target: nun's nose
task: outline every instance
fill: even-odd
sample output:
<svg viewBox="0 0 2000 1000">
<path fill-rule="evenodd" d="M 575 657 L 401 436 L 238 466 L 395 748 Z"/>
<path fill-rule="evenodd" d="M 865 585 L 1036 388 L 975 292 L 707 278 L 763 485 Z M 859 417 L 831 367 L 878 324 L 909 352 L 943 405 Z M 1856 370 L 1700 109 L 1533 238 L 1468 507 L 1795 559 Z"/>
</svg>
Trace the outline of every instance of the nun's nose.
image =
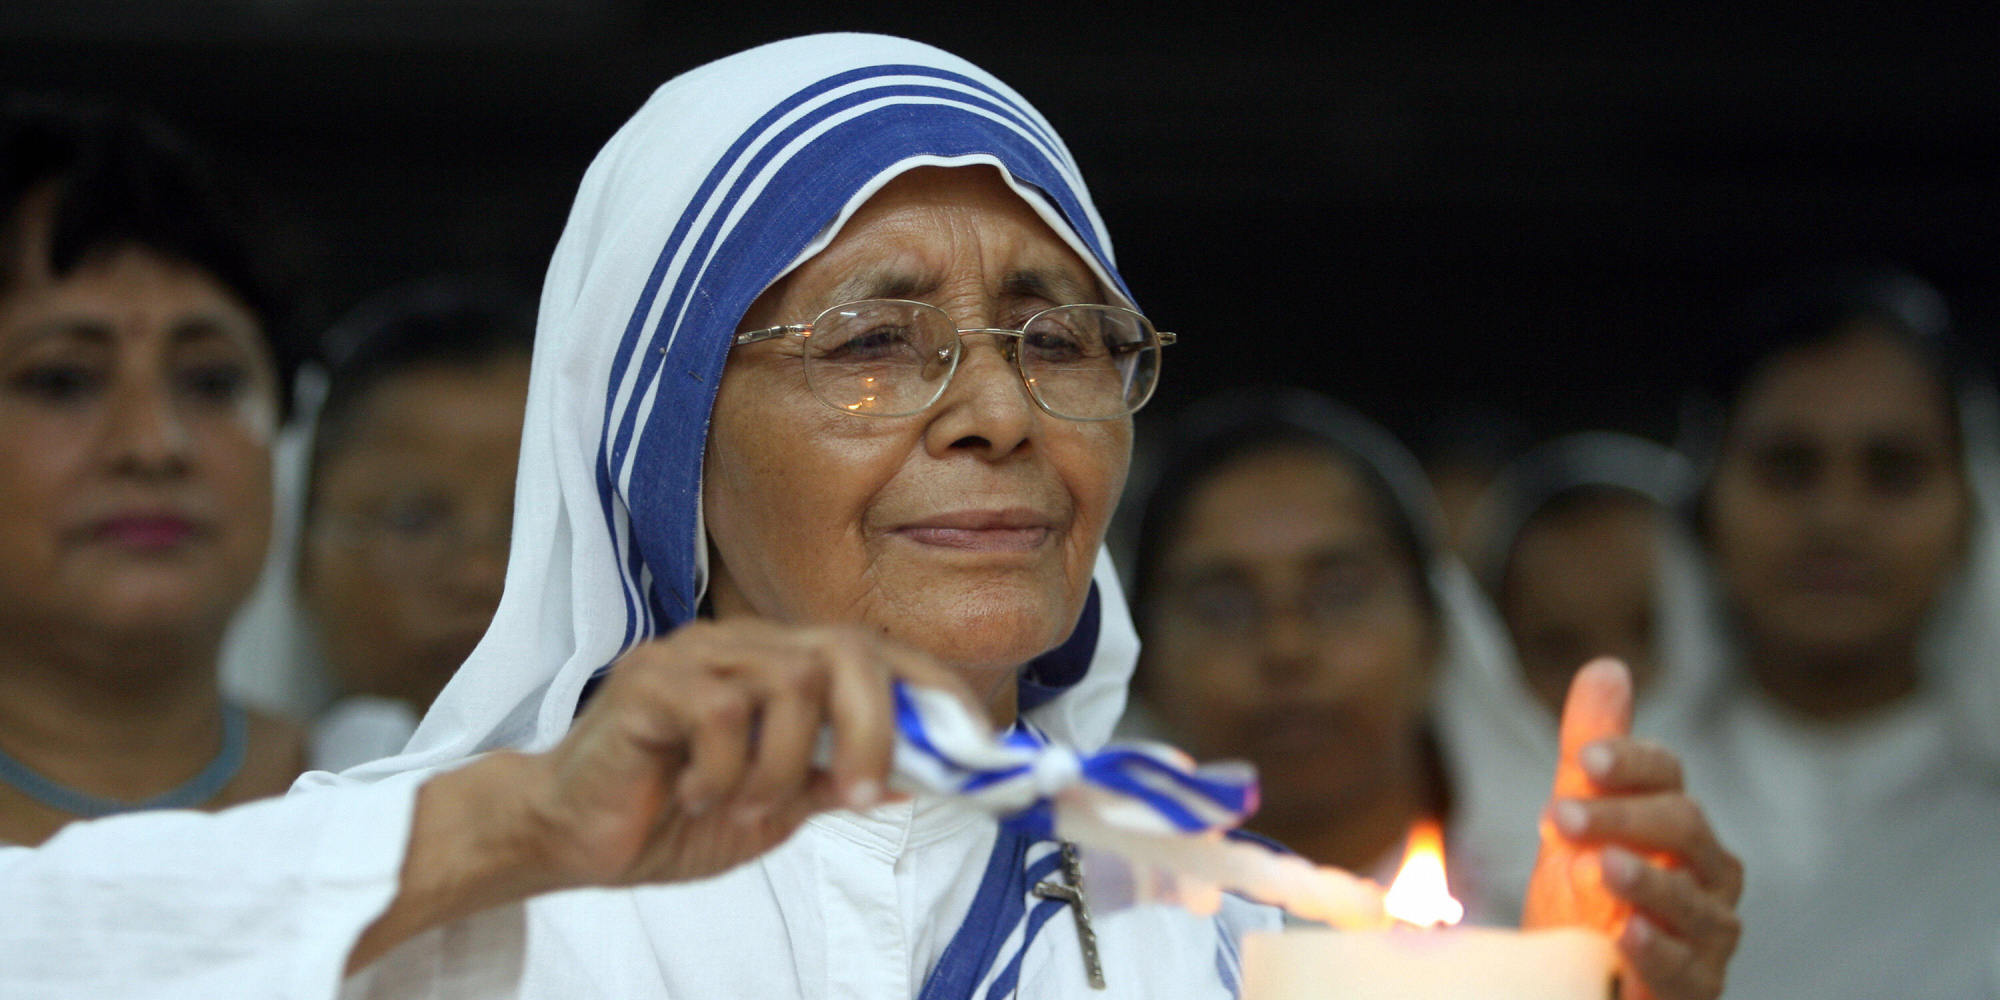
<svg viewBox="0 0 2000 1000">
<path fill-rule="evenodd" d="M 927 434 L 927 445 L 938 456 L 954 448 L 970 449 L 991 460 L 1006 456 L 1029 442 L 1041 415 L 1026 390 L 1012 356 L 1014 341 L 1007 337 L 972 333 L 963 338 L 961 358 L 951 383 L 935 407 L 937 411 Z"/>
</svg>

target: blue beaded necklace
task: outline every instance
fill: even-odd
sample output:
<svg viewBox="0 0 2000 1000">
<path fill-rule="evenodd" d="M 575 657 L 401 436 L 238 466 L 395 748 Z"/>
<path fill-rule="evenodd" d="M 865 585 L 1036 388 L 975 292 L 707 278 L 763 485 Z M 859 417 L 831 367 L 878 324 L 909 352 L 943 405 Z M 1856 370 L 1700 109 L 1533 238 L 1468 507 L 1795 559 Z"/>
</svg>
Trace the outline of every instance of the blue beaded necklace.
<svg viewBox="0 0 2000 1000">
<path fill-rule="evenodd" d="M 136 802 L 101 797 L 78 791 L 48 779 L 0 750 L 0 779 L 43 805 L 78 817 L 95 818 L 143 810 L 192 808 L 212 800 L 241 769 L 247 750 L 247 714 L 240 706 L 225 702 L 222 708 L 222 741 L 218 754 L 205 768 L 186 783 L 155 796 Z"/>
</svg>

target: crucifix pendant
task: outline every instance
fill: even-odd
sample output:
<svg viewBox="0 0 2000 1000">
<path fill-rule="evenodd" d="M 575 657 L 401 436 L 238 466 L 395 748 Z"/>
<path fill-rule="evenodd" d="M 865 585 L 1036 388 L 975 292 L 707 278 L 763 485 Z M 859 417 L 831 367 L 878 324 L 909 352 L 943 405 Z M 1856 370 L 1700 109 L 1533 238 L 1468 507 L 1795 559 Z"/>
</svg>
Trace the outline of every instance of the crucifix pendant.
<svg viewBox="0 0 2000 1000">
<path fill-rule="evenodd" d="M 1039 883 L 1033 887 L 1033 894 L 1039 898 L 1058 900 L 1070 905 L 1077 929 L 1089 984 L 1094 989 L 1103 990 L 1106 986 L 1085 893 L 1080 865 L 1075 845 L 1065 842 L 1061 844 L 1061 871 L 1067 885 L 1052 880 Z"/>
</svg>

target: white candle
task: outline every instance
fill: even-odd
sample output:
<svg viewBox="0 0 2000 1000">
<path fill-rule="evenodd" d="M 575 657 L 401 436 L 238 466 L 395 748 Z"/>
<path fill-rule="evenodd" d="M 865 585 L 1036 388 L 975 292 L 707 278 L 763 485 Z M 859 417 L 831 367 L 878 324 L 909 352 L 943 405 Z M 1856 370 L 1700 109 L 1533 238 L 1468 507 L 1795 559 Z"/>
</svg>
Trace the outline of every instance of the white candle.
<svg viewBox="0 0 2000 1000">
<path fill-rule="evenodd" d="M 1434 821 L 1416 824 L 1409 835 L 1404 863 L 1383 901 L 1386 914 L 1405 923 L 1380 929 L 1305 928 L 1245 936 L 1243 1000 L 1606 1000 L 1615 970 L 1615 955 L 1609 941 L 1597 932 L 1576 928 L 1530 931 L 1454 926 L 1464 911 L 1448 892 L 1444 870 L 1442 832 Z"/>
<path fill-rule="evenodd" d="M 1245 935 L 1243 1000 L 1606 1000 L 1615 960 L 1608 940 L 1595 932 L 1569 928 L 1527 932 L 1488 928 L 1420 928 L 1403 926 L 1384 931 L 1341 931 L 1317 928 Z"/>
</svg>

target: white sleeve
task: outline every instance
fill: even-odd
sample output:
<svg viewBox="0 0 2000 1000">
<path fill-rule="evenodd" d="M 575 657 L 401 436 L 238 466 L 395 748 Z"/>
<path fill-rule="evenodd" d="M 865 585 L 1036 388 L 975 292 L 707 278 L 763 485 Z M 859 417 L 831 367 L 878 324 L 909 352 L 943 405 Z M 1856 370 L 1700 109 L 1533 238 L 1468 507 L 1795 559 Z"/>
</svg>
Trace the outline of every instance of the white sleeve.
<svg viewBox="0 0 2000 1000">
<path fill-rule="evenodd" d="M 0 848 L 0 998 L 258 997 L 276 1000 L 331 1000 L 339 994 L 346 959 L 359 936 L 396 893 L 422 772 L 375 783 L 313 790 L 209 814 L 183 811 L 140 813 L 71 825 L 39 848 Z"/>
</svg>

